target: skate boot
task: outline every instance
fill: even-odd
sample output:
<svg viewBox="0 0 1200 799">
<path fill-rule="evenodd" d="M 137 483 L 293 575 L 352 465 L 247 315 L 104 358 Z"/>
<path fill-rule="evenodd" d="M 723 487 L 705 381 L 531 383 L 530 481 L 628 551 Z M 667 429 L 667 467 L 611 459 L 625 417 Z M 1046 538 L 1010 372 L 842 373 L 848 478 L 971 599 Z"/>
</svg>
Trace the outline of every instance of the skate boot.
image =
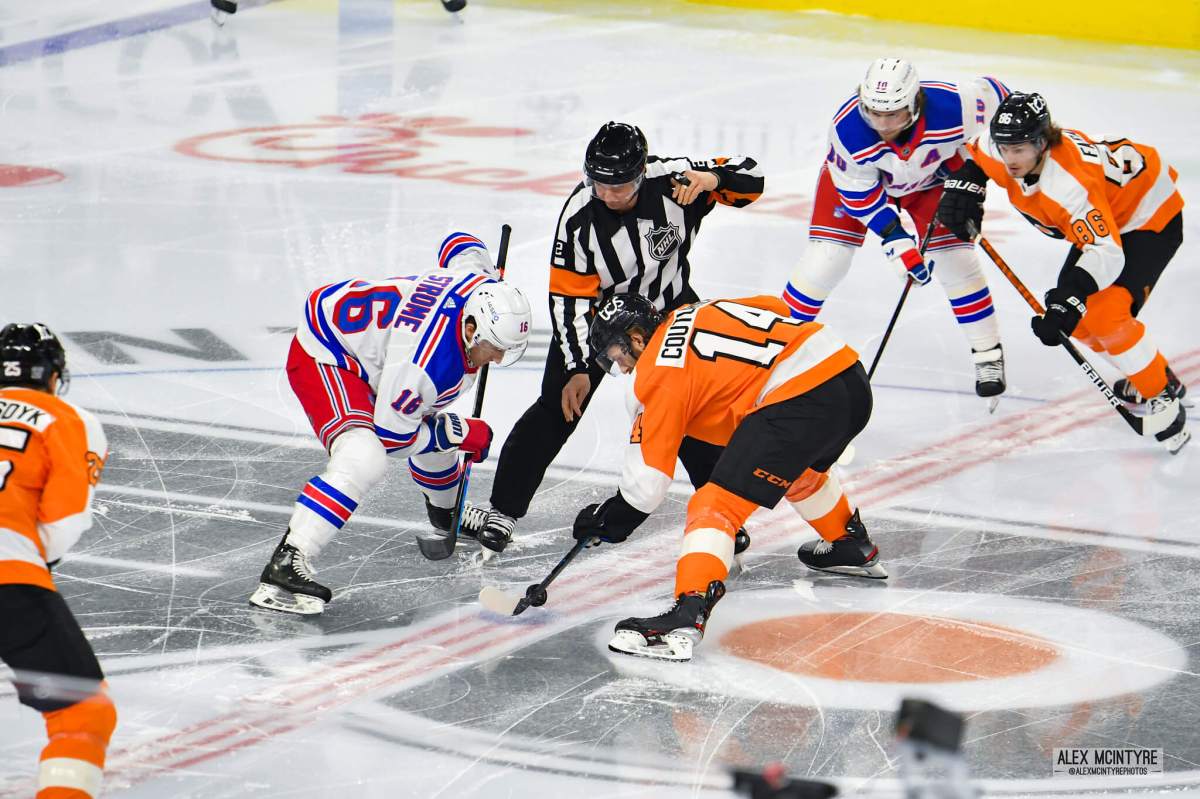
<svg viewBox="0 0 1200 799">
<path fill-rule="evenodd" d="M 691 661 L 694 647 L 702 640 L 705 628 L 714 606 L 725 595 L 725 586 L 720 580 L 710 582 L 705 593 L 687 593 L 679 595 L 672 609 L 658 616 L 649 618 L 627 618 L 617 623 L 614 636 L 609 643 L 609 649 L 614 652 L 678 662 Z"/>
<path fill-rule="evenodd" d="M 989 412 L 993 412 L 998 404 L 999 396 L 1006 390 L 1005 367 L 1002 346 L 997 344 L 994 348 L 982 351 L 972 350 L 972 358 L 974 363 L 976 384 L 975 389 L 978 396 L 988 399 Z"/>
<path fill-rule="evenodd" d="M 735 547 L 734 552 L 735 556 L 741 555 L 750 548 L 751 540 L 745 528 L 739 528 L 735 537 Z"/>
<path fill-rule="evenodd" d="M 460 536 L 473 539 L 477 539 L 488 518 L 488 511 L 464 501 L 461 520 L 458 532 Z M 442 532 L 449 533 L 451 529 L 453 520 L 453 508 L 441 508 L 433 505 L 426 496 L 425 501 L 428 518 L 433 527 Z"/>
<path fill-rule="evenodd" d="M 236 0 L 210 0 L 211 10 L 211 19 L 219 26 L 223 26 L 227 17 L 237 12 L 237 4 Z"/>
<path fill-rule="evenodd" d="M 857 510 L 846 525 L 846 534 L 832 542 L 822 539 L 802 545 L 797 552 L 799 560 L 811 569 L 839 574 L 877 579 L 887 579 L 888 573 L 878 562 L 878 549 L 869 536 Z"/>
<path fill-rule="evenodd" d="M 266 609 L 301 615 L 316 615 L 322 613 L 325 605 L 332 599 L 331 590 L 312 579 L 315 572 L 309 563 L 307 555 L 296 547 L 287 543 L 287 533 L 273 553 L 260 578 L 260 585 L 249 600 L 252 605 Z"/>
<path fill-rule="evenodd" d="M 1146 404 L 1147 413 L 1142 417 L 1144 435 L 1153 434 L 1155 439 L 1163 443 L 1171 454 L 1175 454 L 1191 439 L 1191 434 L 1184 429 L 1186 424 L 1186 409 L 1183 404 L 1173 393 L 1171 384 L 1169 384 L 1160 394 L 1150 399 Z"/>
<path fill-rule="evenodd" d="M 512 540 L 516 519 L 500 512 L 494 508 L 490 508 L 486 513 L 486 522 L 478 535 L 478 540 L 483 547 L 495 553 L 503 552 Z"/>
<path fill-rule="evenodd" d="M 443 6 L 445 10 L 452 13 L 456 13 L 461 11 L 467 6 L 467 0 L 441 0 Z"/>
<path fill-rule="evenodd" d="M 1117 398 L 1130 405 L 1141 405 L 1147 401 L 1127 378 L 1119 378 L 1113 385 L 1113 391 Z M 1167 379 L 1167 389 L 1171 391 L 1174 397 L 1182 401 L 1186 398 L 1187 388 L 1168 365 L 1166 369 Z"/>
</svg>

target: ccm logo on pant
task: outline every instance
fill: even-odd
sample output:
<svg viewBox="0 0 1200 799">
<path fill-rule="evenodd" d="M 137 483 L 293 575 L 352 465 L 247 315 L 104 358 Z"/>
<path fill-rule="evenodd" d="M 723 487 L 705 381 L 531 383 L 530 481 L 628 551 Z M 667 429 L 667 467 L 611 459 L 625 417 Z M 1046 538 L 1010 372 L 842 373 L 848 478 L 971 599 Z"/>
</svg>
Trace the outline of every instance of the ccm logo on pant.
<svg viewBox="0 0 1200 799">
<path fill-rule="evenodd" d="M 786 488 L 790 486 L 791 482 L 769 472 L 761 468 L 756 468 L 752 474 L 756 477 L 764 480 L 774 485 Z"/>
</svg>

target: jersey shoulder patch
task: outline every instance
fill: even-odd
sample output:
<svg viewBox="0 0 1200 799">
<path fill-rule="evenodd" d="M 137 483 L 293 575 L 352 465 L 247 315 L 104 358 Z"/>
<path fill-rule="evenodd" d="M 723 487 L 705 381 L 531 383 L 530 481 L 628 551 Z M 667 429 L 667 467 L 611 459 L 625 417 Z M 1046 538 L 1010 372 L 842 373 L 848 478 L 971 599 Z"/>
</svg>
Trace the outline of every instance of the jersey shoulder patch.
<svg viewBox="0 0 1200 799">
<path fill-rule="evenodd" d="M 924 113 L 926 121 L 924 137 L 922 143 L 928 143 L 931 138 L 945 139 L 963 135 L 962 103 L 956 87 L 952 84 L 939 82 L 922 82 L 922 87 L 925 91 L 925 106 Z"/>
</svg>

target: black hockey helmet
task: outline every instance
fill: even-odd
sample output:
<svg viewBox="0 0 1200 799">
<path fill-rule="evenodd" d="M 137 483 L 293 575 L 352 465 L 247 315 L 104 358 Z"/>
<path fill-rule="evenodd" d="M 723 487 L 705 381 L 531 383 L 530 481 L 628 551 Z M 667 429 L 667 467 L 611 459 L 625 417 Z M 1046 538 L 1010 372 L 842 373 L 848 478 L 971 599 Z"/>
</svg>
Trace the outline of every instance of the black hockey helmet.
<svg viewBox="0 0 1200 799">
<path fill-rule="evenodd" d="M 0 386 L 27 386 L 49 390 L 51 378 L 56 373 L 59 377 L 59 394 L 64 393 L 69 380 L 66 364 L 65 350 L 56 335 L 43 323 L 10 323 L 0 330 Z"/>
<path fill-rule="evenodd" d="M 646 138 L 640 129 L 630 124 L 611 121 L 601 127 L 588 145 L 585 155 L 584 172 L 590 182 L 610 185 L 614 185 L 632 182 L 643 175 L 648 155 Z"/>
<path fill-rule="evenodd" d="M 1000 103 L 990 123 L 989 129 L 992 140 L 998 144 L 1017 144 L 1027 142 L 1046 141 L 1049 132 L 1051 120 L 1047 104 L 1043 97 L 1036 93 L 1012 93 Z"/>
<path fill-rule="evenodd" d="M 613 360 L 608 354 L 613 345 L 618 345 L 624 352 L 632 353 L 632 345 L 628 331 L 636 327 L 641 329 L 648 339 L 663 321 L 664 315 L 656 309 L 651 301 L 642 295 L 634 293 L 613 294 L 601 304 L 591 324 L 589 335 L 589 343 L 594 359 L 607 372 L 613 373 Z"/>
</svg>

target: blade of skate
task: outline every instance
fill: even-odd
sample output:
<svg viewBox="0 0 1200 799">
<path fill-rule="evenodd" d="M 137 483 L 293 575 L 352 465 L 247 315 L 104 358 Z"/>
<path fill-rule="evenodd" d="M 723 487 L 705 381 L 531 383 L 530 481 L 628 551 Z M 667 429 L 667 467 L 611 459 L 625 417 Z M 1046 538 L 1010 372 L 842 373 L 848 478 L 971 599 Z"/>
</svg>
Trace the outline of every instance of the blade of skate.
<svg viewBox="0 0 1200 799">
<path fill-rule="evenodd" d="M 651 644 L 641 634 L 631 630 L 618 630 L 608 644 L 609 650 L 617 653 L 672 662 L 686 662 L 692 660 L 693 642 L 690 637 L 683 635 L 667 634 L 662 636 L 660 643 Z"/>
</svg>

